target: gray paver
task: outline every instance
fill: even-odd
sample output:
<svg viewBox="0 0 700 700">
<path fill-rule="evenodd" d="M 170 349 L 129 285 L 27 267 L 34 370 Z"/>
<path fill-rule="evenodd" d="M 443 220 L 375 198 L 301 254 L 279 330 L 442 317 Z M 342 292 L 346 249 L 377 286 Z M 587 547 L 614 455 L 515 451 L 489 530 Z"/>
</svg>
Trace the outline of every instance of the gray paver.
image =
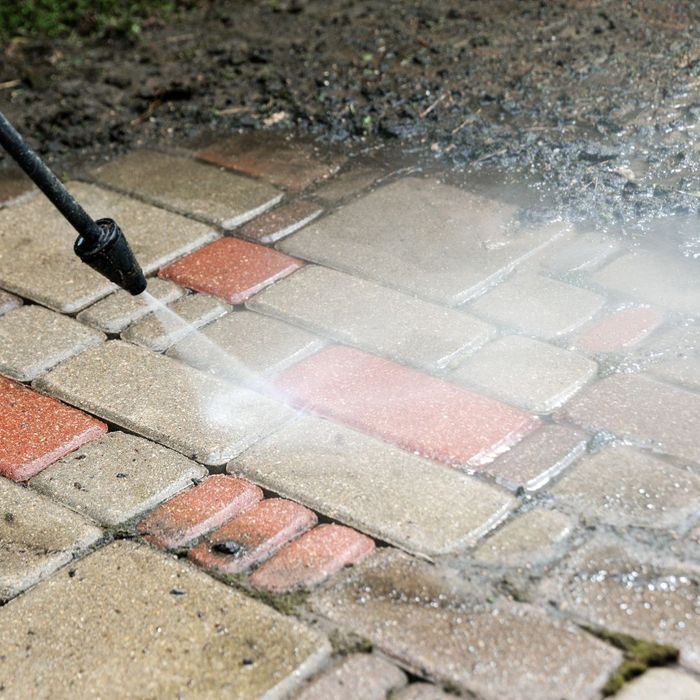
<svg viewBox="0 0 700 700">
<path fill-rule="evenodd" d="M 204 294 L 191 294 L 178 299 L 165 310 L 160 310 L 141 319 L 121 334 L 122 339 L 147 347 L 157 352 L 163 352 L 176 342 L 189 335 L 195 330 L 223 316 L 232 308 L 214 297 Z"/>
<path fill-rule="evenodd" d="M 456 696 L 446 693 L 438 687 L 434 685 L 426 683 L 413 683 L 392 696 L 391 700 L 453 700 Z"/>
<path fill-rule="evenodd" d="M 453 381 L 484 390 L 498 398 L 536 413 L 549 413 L 572 397 L 597 371 L 596 363 L 578 354 L 524 336 L 509 336 L 494 341 L 463 362 L 448 378 Z"/>
<path fill-rule="evenodd" d="M 0 290 L 0 316 L 8 312 L 21 306 L 22 304 L 22 300 L 15 296 L 6 292 Z"/>
<path fill-rule="evenodd" d="M 93 175 L 101 182 L 182 214 L 192 215 L 226 228 L 233 228 L 253 218 L 280 201 L 283 195 L 270 185 L 206 164 L 190 159 L 148 150 L 138 150 L 96 169 Z"/>
<path fill-rule="evenodd" d="M 560 275 L 582 272 L 597 268 L 613 255 L 619 251 L 621 247 L 618 241 L 603 234 L 591 232 L 572 236 L 563 241 L 555 243 L 542 257 L 541 267 L 550 272 Z"/>
<path fill-rule="evenodd" d="M 99 695 L 103 698 L 143 697 L 148 698 L 279 698 L 316 670 L 329 654 L 329 643 L 311 629 L 218 582 L 178 559 L 131 542 L 121 541 L 106 546 L 0 610 L 0 631 L 3 641 L 3 663 L 0 667 L 0 681 L 6 698 L 72 698 Z"/>
<path fill-rule="evenodd" d="M 102 535 L 101 530 L 77 514 L 24 487 L 18 485 L 4 478 L 0 478 L 0 586 L 0 602 L 9 599 L 36 583 L 70 561 L 73 557 L 98 541 Z"/>
<path fill-rule="evenodd" d="M 408 550 L 427 555 L 443 554 L 471 543 L 502 521 L 517 502 L 506 493 L 449 468 L 429 462 L 365 435 L 320 419 L 308 417 L 287 426 L 241 455 L 227 467 L 229 472 L 242 474 L 260 485 L 306 505 L 329 516 Z"/>
<path fill-rule="evenodd" d="M 129 326 L 150 312 L 152 306 L 140 295 L 134 296 L 121 289 L 79 313 L 76 318 L 83 323 L 110 334 L 119 334 Z M 185 294 L 185 290 L 170 281 L 158 278 L 149 278 L 147 282 L 147 292 L 163 304 L 168 304 L 180 298 Z"/>
<path fill-rule="evenodd" d="M 443 367 L 481 346 L 495 334 L 493 327 L 464 313 L 439 306 L 337 271 L 317 266 L 306 266 L 293 275 L 266 290 L 248 302 L 248 307 L 303 326 L 315 332 L 324 333 L 339 341 L 413 365 L 436 368 Z"/>
<path fill-rule="evenodd" d="M 697 700 L 700 696 L 700 682 L 686 673 L 670 668 L 653 668 L 648 670 L 640 677 L 633 680 L 624 686 L 616 696 L 616 700 Z"/>
<path fill-rule="evenodd" d="M 364 196 L 284 240 L 280 246 L 285 252 L 441 302 L 456 305 L 475 295 L 499 279 L 519 262 L 557 235 L 551 230 L 516 231 L 515 206 L 490 200 L 428 179 L 404 178 Z"/>
<path fill-rule="evenodd" d="M 0 318 L 0 372 L 19 381 L 30 381 L 66 359 L 103 342 L 106 338 L 103 333 L 87 327 L 70 318 L 36 305 L 20 307 Z"/>
<path fill-rule="evenodd" d="M 43 196 L 0 211 L 0 286 L 59 311 L 70 313 L 78 311 L 115 290 L 116 286 L 81 262 L 74 253 L 72 244 L 76 235 L 73 229 Z M 127 236 L 131 247 L 146 274 L 217 237 L 207 226 L 119 194 L 86 183 L 68 183 L 67 187 L 89 214 L 97 218 L 109 216 L 117 221 Z"/>
<path fill-rule="evenodd" d="M 49 467 L 29 482 L 33 488 L 106 526 L 117 526 L 142 514 L 174 495 L 197 479 L 203 479 L 208 473 L 206 469 L 178 453 L 139 437 L 118 432 L 112 432 L 84 446 Z"/>
<path fill-rule="evenodd" d="M 487 700 L 535 698 L 546 700 L 597 698 L 600 689 L 621 659 L 620 652 L 587 635 L 573 625 L 552 619 L 540 610 L 521 604 L 480 604 L 469 600 L 472 594 L 459 584 L 447 580 L 428 565 L 391 550 L 384 550 L 360 563 L 327 589 L 312 596 L 311 605 L 317 612 L 371 640 L 380 651 L 423 676 L 441 683 L 449 683 Z"/>
<path fill-rule="evenodd" d="M 590 291 L 539 275 L 522 274 L 516 276 L 483 295 L 467 308 L 480 316 L 526 334 L 548 339 L 567 334 L 592 318 L 602 307 L 605 301 L 603 297 Z"/>
<path fill-rule="evenodd" d="M 207 465 L 222 465 L 293 415 L 292 411 L 283 405 L 244 389 L 236 387 L 147 349 L 121 341 L 110 341 L 67 361 L 37 381 L 36 387 L 69 403 L 97 415 L 127 430 L 157 441 Z"/>
<path fill-rule="evenodd" d="M 340 173 L 314 190 L 313 197 L 323 203 L 329 205 L 333 205 L 356 194 L 361 191 L 368 188 L 385 174 L 379 167 L 361 166 L 351 168 Z"/>
</svg>

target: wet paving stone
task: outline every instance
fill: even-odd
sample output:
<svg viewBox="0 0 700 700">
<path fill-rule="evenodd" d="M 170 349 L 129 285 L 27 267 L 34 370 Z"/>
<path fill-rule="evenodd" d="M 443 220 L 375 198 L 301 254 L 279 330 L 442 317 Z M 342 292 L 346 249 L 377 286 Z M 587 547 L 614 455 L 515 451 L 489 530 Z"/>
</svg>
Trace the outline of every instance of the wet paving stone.
<svg viewBox="0 0 700 700">
<path fill-rule="evenodd" d="M 75 313 L 115 290 L 116 286 L 83 264 L 73 252 L 74 230 L 43 196 L 0 211 L 0 287 L 64 313 Z M 127 236 L 132 250 L 146 274 L 217 237 L 207 226 L 122 195 L 86 183 L 68 183 L 68 188 L 90 215 L 99 218 L 108 214 L 116 220 Z"/>
<path fill-rule="evenodd" d="M 67 359 L 106 340 L 105 335 L 99 331 L 88 328 L 74 320 L 38 305 L 29 305 L 16 309 L 0 318 L 0 373 L 21 381 L 30 381 Z"/>
<path fill-rule="evenodd" d="M 285 239 L 279 246 L 287 253 L 413 293 L 421 297 L 452 305 L 457 305 L 484 290 L 557 235 L 557 231 L 547 230 L 520 231 L 514 236 L 516 208 L 510 205 L 494 201 L 430 180 L 415 178 L 404 178 L 358 199 Z"/>
<path fill-rule="evenodd" d="M 138 531 L 150 543 L 163 548 L 176 548 L 186 545 L 210 530 L 220 527 L 223 523 L 256 504 L 263 496 L 262 491 L 257 487 L 241 479 L 223 475 L 212 475 L 200 484 L 171 498 L 139 522 L 137 527 Z"/>
<path fill-rule="evenodd" d="M 582 388 L 595 374 L 597 364 L 578 354 L 524 336 L 507 336 L 492 342 L 467 359 L 449 376 L 450 380 L 474 388 L 535 413 L 547 414 L 563 404 Z"/>
<path fill-rule="evenodd" d="M 653 668 L 648 670 L 640 677 L 626 684 L 616 696 L 616 700 L 652 700 L 656 698 L 667 700 L 693 700 L 700 697 L 700 683 L 696 678 L 676 669 L 666 668 Z"/>
<path fill-rule="evenodd" d="M 601 266 L 610 257 L 620 251 L 621 247 L 619 242 L 609 236 L 592 232 L 572 236 L 554 244 L 541 257 L 540 265 L 542 269 L 557 275 L 566 275 L 591 270 Z"/>
<path fill-rule="evenodd" d="M 21 306 L 23 302 L 20 298 L 6 292 L 0 290 L 0 316 L 1 316 Z"/>
<path fill-rule="evenodd" d="M 38 388 L 103 418 L 127 430 L 165 445 L 210 466 L 223 465 L 261 437 L 292 417 L 292 411 L 281 404 L 244 389 L 236 387 L 152 351 L 121 341 L 110 341 L 68 360 L 35 382 Z"/>
<path fill-rule="evenodd" d="M 92 174 L 100 182 L 181 214 L 193 216 L 225 228 L 234 228 L 257 216 L 280 201 L 283 195 L 271 186 L 188 158 L 147 150 L 139 150 L 97 168 Z"/>
<path fill-rule="evenodd" d="M 600 353 L 619 352 L 636 345 L 649 336 L 664 320 L 663 314 L 656 309 L 641 307 L 632 307 L 619 310 L 610 314 L 599 321 L 584 329 L 575 342 L 575 347 L 580 350 L 592 353 Z"/>
<path fill-rule="evenodd" d="M 540 424 L 536 417 L 497 401 L 466 390 L 417 371 L 353 348 L 338 346 L 325 349 L 285 371 L 275 383 L 296 405 L 383 439 L 418 455 L 455 466 L 484 464 L 519 441 Z"/>
<path fill-rule="evenodd" d="M 232 304 L 242 304 L 255 294 L 271 284 L 285 277 L 301 267 L 301 262 L 269 248 L 232 238 L 223 238 L 161 270 L 160 275 L 188 288 L 214 295 Z"/>
<path fill-rule="evenodd" d="M 256 570 L 250 578 L 250 583 L 256 588 L 275 593 L 281 593 L 300 588 L 309 588 L 319 584 L 345 567 L 357 564 L 374 551 L 375 544 L 370 538 L 350 528 L 334 524 L 324 524 L 312 529 L 285 547 Z"/>
<path fill-rule="evenodd" d="M 31 487 L 106 526 L 116 527 L 148 511 L 199 479 L 207 477 L 207 470 L 178 453 L 144 439 L 119 432 L 111 432 L 103 437 L 87 444 L 53 464 L 30 481 Z"/>
<path fill-rule="evenodd" d="M 351 167 L 318 186 L 313 192 L 313 198 L 329 206 L 335 205 L 342 200 L 349 198 L 368 188 L 385 175 L 384 171 L 377 167 L 367 166 Z"/>
<path fill-rule="evenodd" d="M 260 697 L 281 698 L 325 663 L 331 647 L 322 636 L 292 618 L 284 616 L 218 582 L 188 564 L 146 546 L 122 541 L 110 544 L 0 609 L 0 631 L 3 641 L 4 662 L 0 668 L 0 682 L 8 697 L 47 697 L 47 687 L 53 697 L 87 697 L 99 689 L 117 689 L 120 697 L 224 697 L 240 700 Z"/>
<path fill-rule="evenodd" d="M 502 602 L 494 604 L 478 603 L 474 592 L 461 583 L 445 577 L 433 567 L 394 550 L 384 549 L 338 578 L 337 582 L 312 595 L 311 604 L 316 612 L 372 641 L 377 649 L 406 668 L 421 676 L 489 700 L 532 698 L 558 700 L 562 698 L 597 698 L 599 691 L 621 659 L 620 653 L 570 624 L 553 619 L 540 610 L 527 605 Z"/>
<path fill-rule="evenodd" d="M 264 291 L 247 303 L 250 308 L 305 327 L 314 332 L 327 335 L 339 341 L 416 366 L 439 368 L 447 365 L 484 344 L 496 333 L 494 328 L 480 320 L 458 311 L 442 307 L 340 272 L 318 266 L 307 266 L 295 274 Z"/>
<path fill-rule="evenodd" d="M 269 244 L 276 242 L 298 230 L 318 217 L 322 212 L 322 208 L 310 201 L 298 200 L 272 209 L 244 225 L 236 231 L 236 235 L 256 243 Z"/>
<path fill-rule="evenodd" d="M 0 602 L 4 602 L 42 580 L 97 542 L 102 537 L 102 531 L 79 515 L 26 488 L 0 477 Z"/>
<path fill-rule="evenodd" d="M 29 479 L 47 466 L 86 443 L 99 437 L 107 430 L 107 426 L 87 415 L 63 404 L 56 400 L 33 391 L 6 378 L 0 377 L 0 475 L 16 481 Z"/>
<path fill-rule="evenodd" d="M 443 554 L 467 546 L 501 522 L 518 503 L 506 493 L 446 467 L 432 463 L 368 436 L 318 418 L 306 417 L 283 428 L 251 448 L 228 465 L 227 471 L 244 476 L 270 490 L 303 503 L 327 516 L 413 552 L 429 556 Z"/>
</svg>

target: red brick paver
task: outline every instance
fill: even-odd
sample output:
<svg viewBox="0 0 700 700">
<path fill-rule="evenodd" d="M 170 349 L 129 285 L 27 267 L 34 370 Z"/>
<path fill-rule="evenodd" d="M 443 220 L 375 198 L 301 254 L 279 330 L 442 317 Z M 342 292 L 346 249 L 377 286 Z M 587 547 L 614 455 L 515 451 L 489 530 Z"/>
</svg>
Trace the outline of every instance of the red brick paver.
<svg viewBox="0 0 700 700">
<path fill-rule="evenodd" d="M 56 400 L 33 391 L 4 377 L 0 377 L 0 474 L 16 481 L 27 480 L 49 465 L 88 441 L 95 439 L 107 431 L 107 425 L 87 415 Z"/>
<path fill-rule="evenodd" d="M 615 312 L 589 327 L 580 335 L 575 344 L 577 348 L 589 352 L 616 352 L 635 345 L 643 340 L 660 325 L 663 320 L 663 313 L 651 308 L 627 308 Z"/>
<path fill-rule="evenodd" d="M 278 379 L 278 385 L 296 404 L 379 437 L 422 456 L 451 465 L 477 465 L 486 463 L 498 454 L 519 441 L 539 425 L 539 420 L 528 413 L 398 364 L 349 347 L 338 346 L 326 349 L 289 369 Z"/>
<path fill-rule="evenodd" d="M 221 525 L 244 510 L 251 507 L 262 498 L 262 492 L 258 487 L 238 478 L 221 475 L 215 475 L 206 479 L 199 485 L 172 498 L 143 519 L 138 525 L 138 530 L 146 540 L 157 546 L 169 548 L 173 548 L 185 545 L 206 532 Z"/>
<path fill-rule="evenodd" d="M 169 279 L 183 286 L 217 296 L 232 304 L 241 304 L 260 290 L 295 271 L 303 262 L 266 247 L 232 238 L 222 238 L 160 270 L 159 276 Z"/>
<path fill-rule="evenodd" d="M 370 554 L 375 548 L 374 540 L 343 525 L 329 524 L 316 527 L 283 549 L 254 573 L 250 580 L 255 587 L 278 593 L 300 587 L 308 587 L 318 584 L 345 566 L 356 564 Z"/>
<path fill-rule="evenodd" d="M 190 557 L 205 568 L 229 574 L 242 572 L 269 556 L 303 532 L 316 524 L 318 518 L 312 511 L 292 501 L 276 498 L 271 498 L 262 501 L 207 536 L 208 537 L 190 552 Z"/>
</svg>

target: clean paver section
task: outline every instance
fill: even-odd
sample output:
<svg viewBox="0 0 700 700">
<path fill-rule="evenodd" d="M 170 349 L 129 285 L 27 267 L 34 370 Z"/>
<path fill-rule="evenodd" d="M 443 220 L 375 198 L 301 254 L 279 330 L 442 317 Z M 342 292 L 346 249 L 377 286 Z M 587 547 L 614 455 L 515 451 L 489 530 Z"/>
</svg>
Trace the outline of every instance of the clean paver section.
<svg viewBox="0 0 700 700">
<path fill-rule="evenodd" d="M 188 564 L 144 546 L 122 541 L 105 547 L 0 610 L 0 634 L 3 640 L 4 663 L 0 666 L 0 682 L 8 698 L 86 697 L 100 689 L 104 697 L 163 697 L 231 698 L 239 700 L 261 697 L 279 698 L 317 670 L 330 653 L 330 644 L 321 636 L 302 624 L 219 583 Z"/>
<path fill-rule="evenodd" d="M 68 360 L 35 382 L 40 389 L 101 417 L 127 430 L 152 439 L 209 465 L 224 464 L 268 432 L 272 431 L 293 415 L 292 411 L 281 404 L 242 388 L 232 389 L 232 385 L 146 349 L 123 341 L 110 341 Z"/>
<path fill-rule="evenodd" d="M 31 487 L 106 526 L 115 527 L 139 516 L 193 483 L 193 481 L 207 476 L 207 470 L 178 453 L 147 440 L 116 431 L 85 445 L 46 469 L 30 481 Z"/>
<path fill-rule="evenodd" d="M 275 242 L 298 230 L 315 219 L 322 213 L 322 209 L 311 201 L 297 200 L 268 211 L 244 225 L 236 231 L 237 235 L 257 243 L 270 244 Z"/>
<path fill-rule="evenodd" d="M 434 464 L 379 440 L 318 418 L 306 417 L 283 428 L 257 444 L 229 464 L 227 470 L 246 477 L 272 491 L 301 502 L 329 517 L 413 552 L 429 556 L 443 554 L 471 544 L 505 518 L 518 503 L 505 492 L 442 465 Z"/>
<path fill-rule="evenodd" d="M 587 271 L 599 267 L 610 257 L 620 251 L 620 243 L 612 237 L 597 233 L 584 233 L 567 237 L 563 240 L 556 243 L 541 258 L 540 262 L 542 267 L 548 271 L 560 275 L 565 275 Z"/>
<path fill-rule="evenodd" d="M 658 310 L 646 307 L 631 307 L 618 310 L 582 331 L 575 343 L 577 349 L 593 353 L 599 353 L 620 352 L 627 348 L 632 347 L 645 339 L 662 323 L 664 316 Z"/>
<path fill-rule="evenodd" d="M 328 335 L 336 340 L 413 365 L 434 368 L 444 367 L 487 342 L 495 333 L 495 329 L 488 324 L 464 313 L 434 304 L 341 272 L 318 266 L 307 266 L 297 273 L 264 291 L 247 303 L 250 308 L 305 327 L 312 331 Z"/>
<path fill-rule="evenodd" d="M 0 477 L 0 510 L 3 514 L 0 520 L 0 603 L 8 600 L 46 577 L 94 544 L 102 537 L 102 531 L 79 515 L 26 488 Z"/>
<path fill-rule="evenodd" d="M 96 169 L 94 175 L 98 181 L 179 213 L 197 217 L 225 228 L 233 228 L 253 218 L 279 202 L 283 194 L 269 185 L 186 158 L 148 150 L 140 150 L 131 153 Z"/>
<path fill-rule="evenodd" d="M 664 668 L 653 668 L 648 670 L 640 677 L 625 685 L 616 696 L 616 700 L 652 700 L 656 698 L 666 700 L 694 700 L 700 697 L 700 683 L 697 678 L 676 669 Z"/>
</svg>

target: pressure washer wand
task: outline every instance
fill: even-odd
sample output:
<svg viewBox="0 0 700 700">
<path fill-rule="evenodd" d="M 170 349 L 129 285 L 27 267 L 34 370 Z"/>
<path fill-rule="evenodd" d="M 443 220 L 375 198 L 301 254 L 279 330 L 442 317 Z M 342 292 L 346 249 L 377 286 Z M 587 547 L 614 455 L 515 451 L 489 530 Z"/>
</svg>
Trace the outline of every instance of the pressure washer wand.
<svg viewBox="0 0 700 700">
<path fill-rule="evenodd" d="M 146 288 L 146 281 L 141 268 L 136 260 L 122 231 L 112 219 L 105 218 L 94 221 L 70 194 L 59 180 L 26 142 L 4 115 L 0 111 L 0 143 L 39 188 L 79 234 L 74 245 L 74 250 L 81 260 L 98 272 L 133 295 L 141 294 Z"/>
</svg>

